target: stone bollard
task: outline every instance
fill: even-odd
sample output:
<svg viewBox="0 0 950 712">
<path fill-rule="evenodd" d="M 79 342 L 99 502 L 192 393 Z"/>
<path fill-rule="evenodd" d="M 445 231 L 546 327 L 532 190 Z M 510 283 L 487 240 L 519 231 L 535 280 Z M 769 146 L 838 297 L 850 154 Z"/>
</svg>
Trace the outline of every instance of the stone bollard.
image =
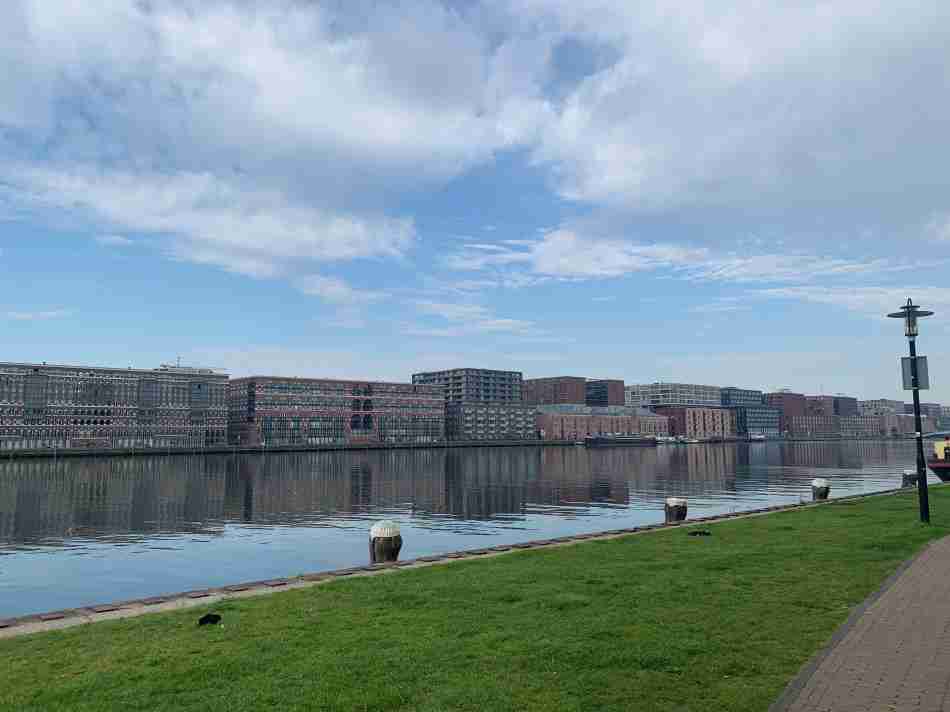
<svg viewBox="0 0 950 712">
<path fill-rule="evenodd" d="M 903 471 L 902 480 L 902 487 L 911 487 L 917 485 L 918 476 L 916 470 L 910 470 L 908 469 Z"/>
<path fill-rule="evenodd" d="M 666 523 L 676 522 L 680 522 L 686 519 L 687 513 L 687 500 L 684 498 L 676 498 L 672 497 L 666 499 L 664 509 Z"/>
<path fill-rule="evenodd" d="M 370 530 L 369 546 L 371 563 L 396 562 L 403 543 L 398 522 L 390 520 L 383 520 L 373 525 Z"/>
<path fill-rule="evenodd" d="M 813 497 L 813 500 L 827 500 L 830 492 L 830 485 L 827 479 L 821 478 L 817 478 L 812 480 L 811 484 Z"/>
</svg>

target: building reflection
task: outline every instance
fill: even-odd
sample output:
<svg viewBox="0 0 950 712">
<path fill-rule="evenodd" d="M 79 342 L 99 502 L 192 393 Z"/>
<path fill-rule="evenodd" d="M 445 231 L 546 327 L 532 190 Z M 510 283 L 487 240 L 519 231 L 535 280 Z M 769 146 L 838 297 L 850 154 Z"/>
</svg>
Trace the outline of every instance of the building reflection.
<svg viewBox="0 0 950 712">
<path fill-rule="evenodd" d="M 118 542 L 188 534 L 219 535 L 229 523 L 258 526 L 365 527 L 367 521 L 394 514 L 413 516 L 420 526 L 442 526 L 447 521 L 518 519 L 530 514 L 572 516 L 591 507 L 630 507 L 672 492 L 700 496 L 763 490 L 773 480 L 806 477 L 811 470 L 833 468 L 857 470 L 869 464 L 896 466 L 907 459 L 900 446 L 871 442 L 796 442 L 589 449 L 578 447 L 532 447 L 290 453 L 232 456 L 155 456 L 131 458 L 79 458 L 0 461 L 0 550 L 28 546 L 56 546 L 91 540 Z"/>
</svg>

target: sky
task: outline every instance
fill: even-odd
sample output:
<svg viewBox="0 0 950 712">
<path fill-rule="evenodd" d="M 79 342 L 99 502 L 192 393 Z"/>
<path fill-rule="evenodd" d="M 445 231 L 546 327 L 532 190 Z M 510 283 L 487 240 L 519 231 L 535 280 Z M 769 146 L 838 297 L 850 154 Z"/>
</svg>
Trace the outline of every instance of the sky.
<svg viewBox="0 0 950 712">
<path fill-rule="evenodd" d="M 167 361 L 226 368 L 234 375 L 275 374 L 405 381 L 414 371 L 459 367 L 518 369 L 528 377 L 572 375 L 640 382 L 664 380 L 902 399 L 898 358 L 907 350 L 900 323 L 883 317 L 911 298 L 937 314 L 922 323 L 918 350 L 929 357 L 932 388 L 922 400 L 950 402 L 950 284 L 950 2 L 835 1 L 631 2 L 620 0 L 496 0 L 492 2 L 223 0 L 6 0 L 0 45 L 0 360 L 152 367 Z"/>
</svg>

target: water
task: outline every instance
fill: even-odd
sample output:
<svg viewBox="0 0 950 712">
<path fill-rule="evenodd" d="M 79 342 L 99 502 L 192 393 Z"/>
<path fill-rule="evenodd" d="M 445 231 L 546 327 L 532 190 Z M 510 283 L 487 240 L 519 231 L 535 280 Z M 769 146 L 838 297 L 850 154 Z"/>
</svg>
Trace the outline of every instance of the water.
<svg viewBox="0 0 950 712">
<path fill-rule="evenodd" d="M 832 497 L 899 487 L 902 469 L 915 467 L 912 441 L 723 444 L 594 449 L 579 447 L 530 447 L 281 454 L 0 461 L 0 618 L 50 610 L 331 569 L 368 563 L 368 528 L 381 517 L 400 520 L 405 541 L 402 558 L 654 523 L 663 520 L 663 500 L 668 496 L 686 496 L 691 517 L 811 500 L 810 480 L 818 475 L 830 480 Z"/>
</svg>

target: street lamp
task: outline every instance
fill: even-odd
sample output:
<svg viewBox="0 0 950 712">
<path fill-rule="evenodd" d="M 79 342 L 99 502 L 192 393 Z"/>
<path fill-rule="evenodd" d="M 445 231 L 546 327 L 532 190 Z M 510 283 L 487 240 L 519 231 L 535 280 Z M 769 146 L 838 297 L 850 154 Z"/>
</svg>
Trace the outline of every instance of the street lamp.
<svg viewBox="0 0 950 712">
<path fill-rule="evenodd" d="M 930 316 L 935 312 L 922 310 L 908 298 L 906 305 L 902 306 L 900 311 L 888 314 L 887 317 L 904 319 L 905 325 L 905 334 L 909 342 L 911 381 L 911 388 L 913 395 L 917 451 L 917 476 L 920 518 L 923 523 L 930 523 L 929 500 L 927 482 L 926 464 L 923 451 L 921 414 L 920 410 L 918 366 L 915 342 L 919 332 L 917 319 Z"/>
</svg>

